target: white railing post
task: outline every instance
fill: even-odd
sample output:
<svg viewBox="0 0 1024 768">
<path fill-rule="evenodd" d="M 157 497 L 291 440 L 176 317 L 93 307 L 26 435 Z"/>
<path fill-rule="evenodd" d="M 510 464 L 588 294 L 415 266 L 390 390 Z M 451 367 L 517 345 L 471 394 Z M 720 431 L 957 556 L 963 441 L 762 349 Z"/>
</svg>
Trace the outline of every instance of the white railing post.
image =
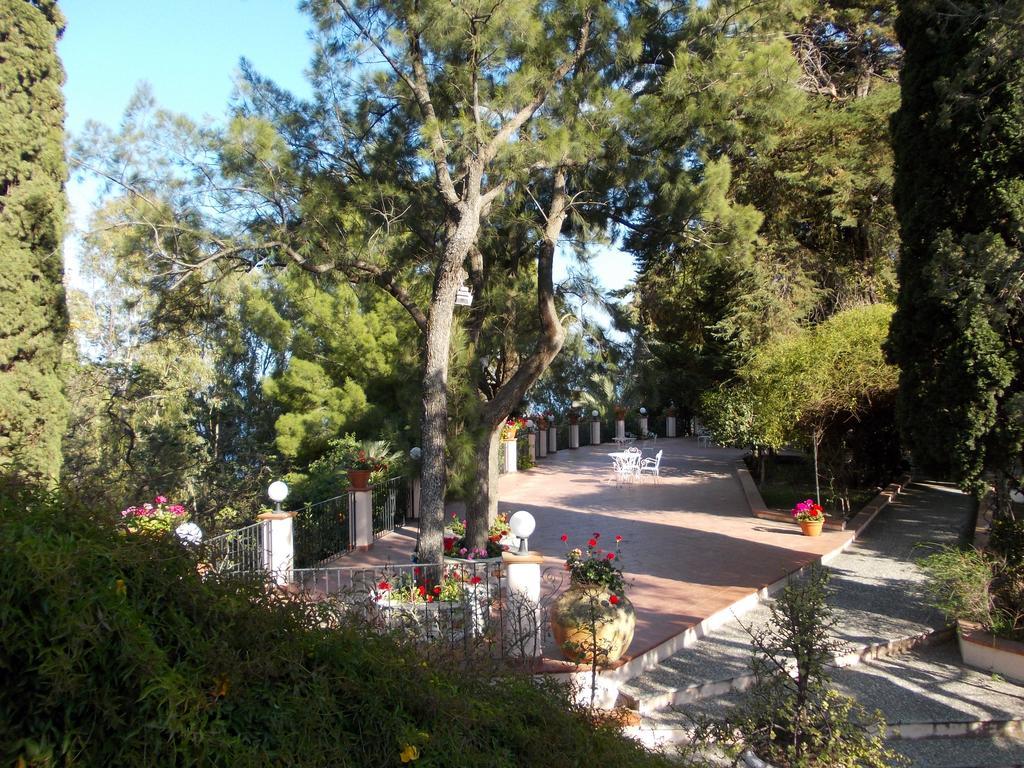
<svg viewBox="0 0 1024 768">
<path fill-rule="evenodd" d="M 579 424 L 576 422 L 571 422 L 569 429 L 569 449 L 578 449 L 580 445 L 579 436 Z"/>
<path fill-rule="evenodd" d="M 552 423 L 548 430 L 548 436 L 549 440 L 548 445 L 548 449 L 549 453 L 553 453 L 557 452 L 557 427 Z"/>
<path fill-rule="evenodd" d="M 594 417 L 591 423 L 591 445 L 599 445 L 601 442 L 601 428 L 599 417 Z"/>
<path fill-rule="evenodd" d="M 642 439 L 647 437 L 648 431 L 648 417 L 645 415 L 641 415 L 639 418 L 639 424 L 640 438 Z"/>
<path fill-rule="evenodd" d="M 372 490 L 350 490 L 349 506 L 354 522 L 354 532 L 352 544 L 354 549 L 367 550 L 371 548 L 373 543 L 372 496 Z"/>
<path fill-rule="evenodd" d="M 536 463 L 537 453 L 537 445 L 535 429 L 531 428 L 528 434 L 529 434 L 528 444 L 531 463 Z"/>
<path fill-rule="evenodd" d="M 502 441 L 504 444 L 504 456 L 503 473 L 513 473 L 517 472 L 518 463 L 517 450 L 518 443 L 516 439 Z"/>
<path fill-rule="evenodd" d="M 513 655 L 532 657 L 540 656 L 542 652 L 543 627 L 540 606 L 541 580 L 541 566 L 544 558 L 538 553 L 532 551 L 528 554 L 518 555 L 506 552 L 502 557 L 507 576 L 507 623 L 505 629 L 507 646 Z"/>
<path fill-rule="evenodd" d="M 536 435 L 537 449 L 537 456 L 540 458 L 546 457 L 548 452 L 547 447 L 548 438 L 547 435 L 547 429 L 538 426 Z"/>
<path fill-rule="evenodd" d="M 420 503 L 420 478 L 417 474 L 410 479 L 410 498 L 408 506 L 409 512 L 410 519 L 419 519 Z"/>
<path fill-rule="evenodd" d="M 267 512 L 258 515 L 257 519 L 262 525 L 263 542 L 261 560 L 262 568 L 271 574 L 277 584 L 282 585 L 290 583 L 294 561 L 293 520 L 295 512 Z"/>
<path fill-rule="evenodd" d="M 615 425 L 616 438 L 621 439 L 625 439 L 625 423 L 624 419 L 620 418 L 616 418 Z"/>
<path fill-rule="evenodd" d="M 667 415 L 666 418 L 666 437 L 672 438 L 676 437 L 676 417 L 673 415 Z"/>
</svg>

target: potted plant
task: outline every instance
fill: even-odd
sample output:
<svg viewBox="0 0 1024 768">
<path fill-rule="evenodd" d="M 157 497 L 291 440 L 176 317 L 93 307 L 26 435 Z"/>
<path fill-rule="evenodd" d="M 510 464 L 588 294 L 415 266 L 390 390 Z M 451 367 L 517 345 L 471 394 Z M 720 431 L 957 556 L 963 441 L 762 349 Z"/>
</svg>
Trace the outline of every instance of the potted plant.
<svg viewBox="0 0 1024 768">
<path fill-rule="evenodd" d="M 475 569 L 446 564 L 439 580 L 429 578 L 422 567 L 396 574 L 385 573 L 371 592 L 370 601 L 385 627 L 425 640 L 461 641 L 468 633 L 475 636 L 483 633 L 489 611 L 491 592 L 487 573 L 479 574 Z"/>
<path fill-rule="evenodd" d="M 616 404 L 614 407 L 614 412 L 616 420 L 624 420 L 627 413 L 627 409 L 624 405 L 620 404 Z"/>
<path fill-rule="evenodd" d="M 803 535 L 810 536 L 820 536 L 826 516 L 824 509 L 817 502 L 812 499 L 808 499 L 799 503 L 792 509 L 792 515 L 800 525 Z"/>
<path fill-rule="evenodd" d="M 600 534 L 595 532 L 587 543 L 586 549 L 574 548 L 566 553 L 565 566 L 570 578 L 570 587 L 553 602 L 550 612 L 552 631 L 556 642 L 567 659 L 578 663 L 607 664 L 615 661 L 625 653 L 633 638 L 636 620 L 635 610 L 625 594 L 625 583 L 621 568 L 620 550 L 621 536 L 615 536 L 615 550 L 606 550 L 600 546 Z M 568 543 L 568 536 L 563 534 L 561 538 L 563 543 Z"/>
<path fill-rule="evenodd" d="M 387 470 L 389 463 L 395 460 L 396 454 L 391 448 L 390 442 L 385 440 L 362 441 L 349 450 L 348 454 L 344 459 L 351 490 L 368 490 L 370 477 L 375 472 Z"/>
<path fill-rule="evenodd" d="M 121 520 L 125 530 L 130 533 L 160 536 L 165 535 L 188 521 L 187 511 L 183 505 L 169 503 L 168 498 L 158 494 L 151 503 L 129 506 L 120 512 Z"/>
<path fill-rule="evenodd" d="M 571 408 L 567 413 L 568 421 L 570 425 L 577 425 L 579 422 L 580 414 L 575 408 Z"/>
<path fill-rule="evenodd" d="M 957 624 L 960 651 L 965 664 L 991 671 L 1024 684 L 1024 563 L 1012 563 L 999 554 L 970 549 L 962 550 L 948 546 L 918 562 L 928 578 L 926 592 L 930 603 Z"/>
<path fill-rule="evenodd" d="M 501 435 L 500 439 L 503 441 L 515 441 L 520 431 L 526 428 L 526 423 L 525 419 L 513 417 L 509 417 L 501 429 Z"/>
<path fill-rule="evenodd" d="M 483 550 L 468 547 L 465 539 L 466 533 L 466 522 L 458 518 L 453 512 L 443 539 L 444 547 L 444 556 L 446 560 L 457 561 L 475 561 L 488 560 L 499 562 L 503 552 L 508 550 L 509 546 L 505 543 L 510 535 L 510 530 L 508 524 L 508 516 L 504 513 L 498 514 L 489 528 L 486 546 Z"/>
</svg>

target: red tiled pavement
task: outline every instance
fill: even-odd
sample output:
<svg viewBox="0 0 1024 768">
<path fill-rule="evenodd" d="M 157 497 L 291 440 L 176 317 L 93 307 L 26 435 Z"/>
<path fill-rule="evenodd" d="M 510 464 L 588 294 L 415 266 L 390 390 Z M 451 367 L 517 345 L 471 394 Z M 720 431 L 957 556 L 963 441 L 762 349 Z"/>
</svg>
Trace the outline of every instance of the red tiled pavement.
<svg viewBox="0 0 1024 768">
<path fill-rule="evenodd" d="M 535 516 L 538 525 L 530 541 L 531 548 L 545 555 L 549 590 L 560 581 L 563 546 L 559 536 L 568 534 L 570 546 L 584 546 L 594 532 L 602 533 L 602 542 L 611 543 L 615 535 L 623 536 L 621 558 L 627 578 L 627 593 L 637 610 L 637 631 L 627 656 L 635 657 L 845 543 L 853 535 L 849 532 L 827 531 L 817 538 L 803 537 L 797 525 L 753 518 L 733 469 L 740 451 L 715 447 L 698 447 L 694 440 L 683 438 L 651 442 L 643 445 L 645 457 L 664 449 L 660 481 L 618 485 L 609 478 L 611 444 L 559 452 L 540 461 L 535 469 L 501 477 L 499 488 L 499 510 L 510 513 L 523 508 Z M 415 532 L 406 529 L 379 540 L 373 550 L 344 558 L 345 566 L 409 561 Z"/>
</svg>

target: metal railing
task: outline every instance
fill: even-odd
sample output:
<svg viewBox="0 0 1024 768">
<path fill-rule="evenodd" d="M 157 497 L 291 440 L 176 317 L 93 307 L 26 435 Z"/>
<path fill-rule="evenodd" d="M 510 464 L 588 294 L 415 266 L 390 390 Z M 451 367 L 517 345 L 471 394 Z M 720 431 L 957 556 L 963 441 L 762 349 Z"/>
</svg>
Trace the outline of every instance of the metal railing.
<svg viewBox="0 0 1024 768">
<path fill-rule="evenodd" d="M 351 494 L 346 493 L 317 503 L 308 503 L 296 510 L 293 525 L 294 561 L 296 566 L 305 568 L 319 565 L 351 550 L 355 537 L 354 527 L 355 519 L 352 508 Z"/>
<path fill-rule="evenodd" d="M 407 516 L 409 494 L 407 480 L 400 476 L 396 476 L 371 486 L 372 500 L 373 535 L 375 539 L 393 531 L 397 524 L 403 524 Z"/>
<path fill-rule="evenodd" d="M 508 590 L 500 558 L 473 561 L 447 560 L 441 565 L 392 564 L 376 567 L 343 567 L 294 569 L 293 582 L 299 591 L 316 599 L 331 598 L 346 611 L 369 621 L 381 630 L 399 633 L 414 641 L 456 648 L 481 650 L 493 656 L 534 656 L 539 650 L 542 612 L 538 604 L 529 602 Z"/>
<path fill-rule="evenodd" d="M 268 522 L 259 522 L 210 538 L 203 543 L 203 562 L 208 564 L 213 573 L 238 575 L 268 569 L 271 562 L 271 542 Z"/>
</svg>

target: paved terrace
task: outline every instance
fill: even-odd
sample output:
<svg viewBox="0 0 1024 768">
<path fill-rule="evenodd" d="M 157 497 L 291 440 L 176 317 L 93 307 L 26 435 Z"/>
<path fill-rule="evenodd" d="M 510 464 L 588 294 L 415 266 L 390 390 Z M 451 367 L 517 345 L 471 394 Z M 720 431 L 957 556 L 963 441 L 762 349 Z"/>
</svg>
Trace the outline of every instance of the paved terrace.
<svg viewBox="0 0 1024 768">
<path fill-rule="evenodd" d="M 646 477 L 642 483 L 618 485 L 611 479 L 609 453 L 616 450 L 614 444 L 559 450 L 528 471 L 502 476 L 499 487 L 500 512 L 530 511 L 538 522 L 529 546 L 546 557 L 547 590 L 555 589 L 561 580 L 563 545 L 559 536 L 567 533 L 570 546 L 584 546 L 594 532 L 602 533 L 602 542 L 612 543 L 615 535 L 623 536 L 621 558 L 627 578 L 628 594 L 638 612 L 636 634 L 626 657 L 634 658 L 658 646 L 745 597 L 850 541 L 852 532 L 827 531 L 817 538 L 804 537 L 795 524 L 761 520 L 752 516 L 734 469 L 740 450 L 700 446 L 691 438 L 656 440 L 642 444 L 645 458 L 663 449 L 660 484 Z M 348 555 L 338 565 L 370 565 L 408 562 L 415 543 L 416 529 L 404 528 L 378 541 L 371 551 Z M 547 649 L 547 655 L 558 659 L 558 649 Z"/>
</svg>

